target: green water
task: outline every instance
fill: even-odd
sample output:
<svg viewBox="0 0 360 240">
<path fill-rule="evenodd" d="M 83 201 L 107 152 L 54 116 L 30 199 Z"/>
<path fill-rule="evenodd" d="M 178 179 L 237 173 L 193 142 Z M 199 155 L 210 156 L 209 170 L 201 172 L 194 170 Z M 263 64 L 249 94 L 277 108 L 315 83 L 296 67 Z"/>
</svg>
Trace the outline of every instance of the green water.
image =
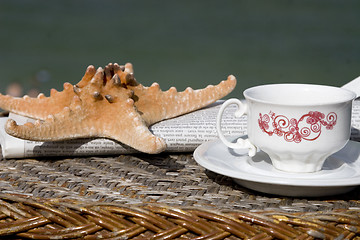
<svg viewBox="0 0 360 240">
<path fill-rule="evenodd" d="M 170 0 L 151 1 L 144 0 L 104 1 L 68 0 L 62 1 L 35 1 L 1 0 L 0 5 L 0 91 L 4 92 L 10 82 L 20 82 L 26 91 L 35 87 L 47 95 L 52 87 L 61 90 L 63 82 L 77 83 L 88 65 L 103 66 L 110 62 L 133 62 L 137 80 L 145 85 L 149 85 L 156 80 L 164 90 L 175 85 L 180 91 L 189 86 L 201 88 L 209 84 L 215 84 L 233 73 L 238 78 L 238 87 L 230 96 L 239 97 L 244 89 L 255 85 L 279 82 L 297 82 L 326 84 L 340 86 L 360 75 L 360 0 L 340 1 L 318 0 L 288 1 L 283 0 L 243 1 L 224 0 L 220 1 Z"/>
</svg>

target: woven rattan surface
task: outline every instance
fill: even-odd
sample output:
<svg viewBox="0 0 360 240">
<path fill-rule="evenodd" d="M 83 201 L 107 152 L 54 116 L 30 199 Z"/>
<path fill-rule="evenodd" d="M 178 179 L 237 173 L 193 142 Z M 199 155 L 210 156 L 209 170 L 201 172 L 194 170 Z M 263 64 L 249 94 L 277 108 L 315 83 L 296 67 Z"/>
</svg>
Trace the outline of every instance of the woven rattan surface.
<svg viewBox="0 0 360 240">
<path fill-rule="evenodd" d="M 264 211 L 255 213 L 250 211 L 212 211 L 196 208 L 163 207 L 152 204 L 137 206 L 127 206 L 109 203 L 88 203 L 55 199 L 49 200 L 0 195 L 0 209 L 2 213 L 0 217 L 0 236 L 6 239 L 13 238 L 54 239 L 69 239 L 73 238 L 90 239 L 233 239 L 359 239 L 360 211 L 356 210 L 350 210 L 301 213 L 287 213 L 276 211 Z"/>
<path fill-rule="evenodd" d="M 123 239 L 133 238 L 138 239 L 172 239 L 169 237 L 188 239 L 208 239 L 236 239 L 243 238 L 266 239 L 288 239 L 314 237 L 325 238 L 348 237 L 344 239 L 355 239 L 360 231 L 360 192 L 358 188 L 347 194 L 321 198 L 293 198 L 267 195 L 243 188 L 235 183 L 229 178 L 206 170 L 197 164 L 191 154 L 140 155 L 101 157 L 22 159 L 0 159 L 1 213 L 0 234 L 8 239 L 8 234 L 16 238 L 55 239 L 83 238 L 96 239 L 102 235 L 106 238 Z"/>
<path fill-rule="evenodd" d="M 295 212 L 360 207 L 359 188 L 345 195 L 314 199 L 297 199 L 271 196 L 248 190 L 236 184 L 229 178 L 206 170 L 197 164 L 191 154 L 183 155 L 126 155 L 111 157 L 107 157 L 30 159 L 0 160 L 0 188 L 2 193 L 20 193 L 43 198 L 60 198 L 73 199 L 81 201 L 111 202 L 124 204 L 159 203 L 174 206 L 197 206 L 212 209 L 268 210 L 277 209 Z"/>
</svg>

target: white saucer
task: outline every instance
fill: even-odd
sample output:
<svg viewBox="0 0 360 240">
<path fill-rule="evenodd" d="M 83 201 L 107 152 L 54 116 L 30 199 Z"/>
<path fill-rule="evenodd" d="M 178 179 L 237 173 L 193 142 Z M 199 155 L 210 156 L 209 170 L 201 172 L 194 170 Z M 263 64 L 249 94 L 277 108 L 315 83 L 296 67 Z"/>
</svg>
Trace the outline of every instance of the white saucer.
<svg viewBox="0 0 360 240">
<path fill-rule="evenodd" d="M 274 169 L 267 154 L 261 151 L 252 158 L 247 155 L 245 151 L 234 150 L 226 147 L 219 139 L 204 143 L 197 148 L 194 153 L 195 160 L 203 167 L 214 172 L 233 178 L 235 182 L 247 188 L 266 193 L 287 196 L 302 196 L 313 197 L 340 194 L 350 191 L 360 184 L 360 142 L 349 141 L 347 145 L 340 151 L 330 156 L 326 161 L 321 171 L 313 173 L 289 173 Z M 230 141 L 237 139 L 239 137 L 231 137 Z"/>
</svg>

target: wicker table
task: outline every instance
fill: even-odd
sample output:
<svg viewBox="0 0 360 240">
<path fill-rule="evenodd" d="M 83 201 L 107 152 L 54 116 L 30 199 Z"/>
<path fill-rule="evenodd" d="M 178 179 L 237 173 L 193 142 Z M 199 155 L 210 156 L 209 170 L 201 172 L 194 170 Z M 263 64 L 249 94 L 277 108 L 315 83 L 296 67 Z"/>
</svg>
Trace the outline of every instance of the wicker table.
<svg viewBox="0 0 360 240">
<path fill-rule="evenodd" d="M 317 239 L 360 239 L 360 187 L 347 194 L 323 198 L 292 198 L 268 195 L 248 190 L 234 183 L 230 178 L 205 170 L 194 161 L 192 154 L 162 154 L 153 156 L 140 154 L 105 157 L 0 160 L 0 218 L 0 235 L 5 239 L 123 239 Z"/>
</svg>

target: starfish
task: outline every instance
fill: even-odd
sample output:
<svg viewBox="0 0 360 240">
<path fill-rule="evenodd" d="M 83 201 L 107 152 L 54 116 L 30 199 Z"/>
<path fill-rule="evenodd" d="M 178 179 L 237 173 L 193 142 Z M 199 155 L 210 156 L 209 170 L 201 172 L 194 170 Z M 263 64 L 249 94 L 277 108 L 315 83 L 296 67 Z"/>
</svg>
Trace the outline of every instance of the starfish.
<svg viewBox="0 0 360 240">
<path fill-rule="evenodd" d="M 14 120 L 9 119 L 5 127 L 8 134 L 20 138 L 38 141 L 57 141 L 78 138 L 101 137 L 113 139 L 123 143 L 139 151 L 152 154 L 162 152 L 166 147 L 165 141 L 151 133 L 148 128 L 151 124 L 201 108 L 221 98 L 233 90 L 236 84 L 235 76 L 230 75 L 227 80 L 222 82 L 216 86 L 209 86 L 205 89 L 197 90 L 188 89 L 183 92 L 177 92 L 174 87 L 162 93 L 158 84 L 154 83 L 148 88 L 136 82 L 131 64 L 127 64 L 123 67 L 117 64 L 110 64 L 105 67 L 95 70 L 94 66 L 90 65 L 79 83 L 75 85 L 64 83 L 64 90 L 60 92 L 52 89 L 49 98 L 41 94 L 36 98 L 25 97 L 21 98 L 15 98 L 5 95 L 0 95 L 0 107 L 6 110 L 37 119 L 35 123 L 28 123 L 18 126 Z"/>
</svg>

